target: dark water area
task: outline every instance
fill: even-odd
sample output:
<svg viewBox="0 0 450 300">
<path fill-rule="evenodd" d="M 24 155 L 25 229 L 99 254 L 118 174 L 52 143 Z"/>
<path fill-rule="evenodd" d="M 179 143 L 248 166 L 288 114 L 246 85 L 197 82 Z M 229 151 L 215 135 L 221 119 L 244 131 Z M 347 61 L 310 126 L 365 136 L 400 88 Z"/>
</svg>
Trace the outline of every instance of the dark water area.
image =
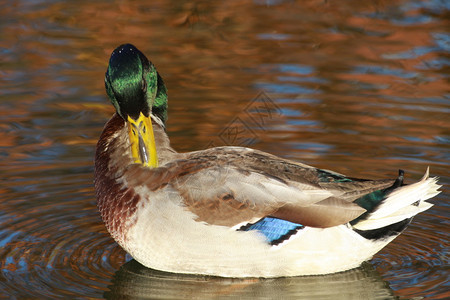
<svg viewBox="0 0 450 300">
<path fill-rule="evenodd" d="M 188 298 L 203 299 L 237 297 L 274 299 L 442 299 L 450 297 L 448 263 L 450 129 L 449 58 L 449 1 L 258 1 L 237 1 L 1 1 L 0 18 L 0 298 L 157 298 Z M 129 258 L 107 233 L 97 211 L 93 185 L 93 152 L 102 128 L 113 112 L 104 90 L 104 75 L 110 54 L 115 47 L 124 42 L 133 43 L 153 61 L 168 87 L 169 99 L 168 131 L 173 147 L 180 152 L 227 144 L 244 145 L 355 177 L 368 178 L 395 178 L 399 169 L 406 170 L 406 182 L 419 180 L 429 165 L 431 174 L 440 178 L 442 193 L 433 199 L 434 207 L 416 217 L 404 233 L 359 269 L 325 276 L 270 279 L 229 279 L 164 273 L 144 268 Z M 258 109 L 262 105 L 270 105 L 274 114 L 262 115 Z"/>
</svg>

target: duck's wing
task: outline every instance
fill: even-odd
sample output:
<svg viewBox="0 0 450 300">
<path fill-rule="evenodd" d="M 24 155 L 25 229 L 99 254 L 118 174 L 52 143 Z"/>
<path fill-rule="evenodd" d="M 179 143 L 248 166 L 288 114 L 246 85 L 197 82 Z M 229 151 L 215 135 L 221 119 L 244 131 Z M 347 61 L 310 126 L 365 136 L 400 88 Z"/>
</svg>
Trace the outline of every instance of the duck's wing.
<svg viewBox="0 0 450 300">
<path fill-rule="evenodd" d="M 255 222 L 267 216 L 274 217 L 306 226 L 321 227 L 329 227 L 347 223 L 367 211 L 353 201 L 361 194 L 368 193 L 380 187 L 380 183 L 369 188 L 357 182 L 340 182 L 336 180 L 334 186 L 330 179 L 321 179 L 321 176 L 336 177 L 335 173 L 319 170 L 309 166 L 292 162 L 261 152 L 244 148 L 239 149 L 226 147 L 191 153 L 188 157 L 173 162 L 154 170 L 144 170 L 146 174 L 142 173 L 126 176 L 141 181 L 133 184 L 144 184 L 152 191 L 168 185 L 181 197 L 183 206 L 196 216 L 196 220 L 212 224 L 234 227 L 251 222 Z"/>
</svg>

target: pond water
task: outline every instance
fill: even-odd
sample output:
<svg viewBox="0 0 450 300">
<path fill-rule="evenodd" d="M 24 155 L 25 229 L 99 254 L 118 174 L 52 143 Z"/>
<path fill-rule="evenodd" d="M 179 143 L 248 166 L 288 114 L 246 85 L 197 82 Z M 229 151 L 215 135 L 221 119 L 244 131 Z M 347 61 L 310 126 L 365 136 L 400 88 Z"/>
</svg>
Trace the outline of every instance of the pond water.
<svg viewBox="0 0 450 300">
<path fill-rule="evenodd" d="M 448 79 L 450 40 L 448 29 L 449 1 L 326 1 L 322 0 L 290 1 L 277 0 L 231 1 L 43 1 L 3 1 L 0 13 L 0 156 L 0 295 L 9 298 L 115 298 L 148 296 L 152 298 L 202 298 L 253 297 L 258 298 L 333 299 L 448 298 L 448 228 L 450 216 L 448 189 L 450 107 Z M 107 233 L 97 211 L 93 185 L 93 155 L 97 138 L 114 109 L 106 100 L 103 78 L 111 51 L 123 42 L 133 43 L 151 59 L 165 80 L 169 93 L 169 113 L 168 130 L 173 147 L 182 152 L 223 144 L 245 145 L 285 157 L 360 178 L 396 178 L 398 168 L 406 170 L 407 183 L 419 179 L 429 165 L 432 176 L 439 176 L 443 192 L 431 201 L 436 205 L 418 216 L 403 234 L 360 268 L 327 276 L 245 280 L 169 274 L 144 268 L 129 258 Z M 262 117 L 257 111 L 260 104 L 269 105 L 274 113 Z"/>
</svg>

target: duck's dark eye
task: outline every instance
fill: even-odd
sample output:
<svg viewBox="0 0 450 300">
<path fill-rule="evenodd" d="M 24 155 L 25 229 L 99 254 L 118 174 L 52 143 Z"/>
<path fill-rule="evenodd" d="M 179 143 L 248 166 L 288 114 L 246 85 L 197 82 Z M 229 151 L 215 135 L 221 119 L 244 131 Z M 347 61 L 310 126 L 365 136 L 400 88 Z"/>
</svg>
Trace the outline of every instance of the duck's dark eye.
<svg viewBox="0 0 450 300">
<path fill-rule="evenodd" d="M 145 80 L 143 78 L 142 83 L 142 89 L 144 93 L 144 95 L 147 91 L 147 85 Z"/>
</svg>

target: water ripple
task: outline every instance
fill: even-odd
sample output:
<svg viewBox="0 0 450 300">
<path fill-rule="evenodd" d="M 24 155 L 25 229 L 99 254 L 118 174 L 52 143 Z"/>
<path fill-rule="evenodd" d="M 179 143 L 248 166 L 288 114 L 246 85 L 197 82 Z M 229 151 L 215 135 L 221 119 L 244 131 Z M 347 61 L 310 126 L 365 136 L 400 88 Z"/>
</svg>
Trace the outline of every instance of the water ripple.
<svg viewBox="0 0 450 300">
<path fill-rule="evenodd" d="M 13 199 L 4 199 L 1 205 L 0 224 L 3 229 L 0 233 L 0 240 L 2 244 L 0 255 L 1 266 L 0 285 L 12 295 L 18 298 L 32 295 L 38 297 L 74 296 L 82 294 L 93 297 L 98 296 L 100 291 L 105 289 L 109 282 L 109 278 L 120 265 L 125 262 L 125 252 L 113 242 L 100 220 L 97 210 L 93 202 L 92 187 L 78 184 L 74 187 L 74 176 L 67 175 L 59 177 L 60 181 L 52 187 L 46 180 L 34 182 L 35 190 L 53 190 L 48 194 L 36 194 L 28 189 L 21 189 L 20 184 L 29 185 L 30 181 L 15 182 L 14 189 L 23 191 L 14 195 L 21 195 L 23 201 L 17 201 L 15 206 L 5 205 Z M 92 202 L 85 202 L 90 198 Z"/>
<path fill-rule="evenodd" d="M 445 253 L 448 253 L 450 249 L 445 242 L 448 238 L 445 229 L 448 223 L 449 219 L 438 222 L 434 221 L 432 215 L 424 214 L 415 218 L 409 228 L 384 250 L 373 259 L 373 263 L 379 272 L 383 274 L 383 278 L 389 281 L 391 286 L 394 290 L 401 289 L 405 289 L 405 285 L 410 286 L 406 291 L 402 290 L 405 296 L 412 297 L 421 294 L 426 294 L 431 298 L 436 297 L 440 294 L 436 289 L 437 286 L 445 285 L 447 280 L 444 269 L 448 262 L 448 258 Z M 420 285 L 420 289 L 415 285 Z M 425 291 L 422 288 L 427 287 Z"/>
</svg>

